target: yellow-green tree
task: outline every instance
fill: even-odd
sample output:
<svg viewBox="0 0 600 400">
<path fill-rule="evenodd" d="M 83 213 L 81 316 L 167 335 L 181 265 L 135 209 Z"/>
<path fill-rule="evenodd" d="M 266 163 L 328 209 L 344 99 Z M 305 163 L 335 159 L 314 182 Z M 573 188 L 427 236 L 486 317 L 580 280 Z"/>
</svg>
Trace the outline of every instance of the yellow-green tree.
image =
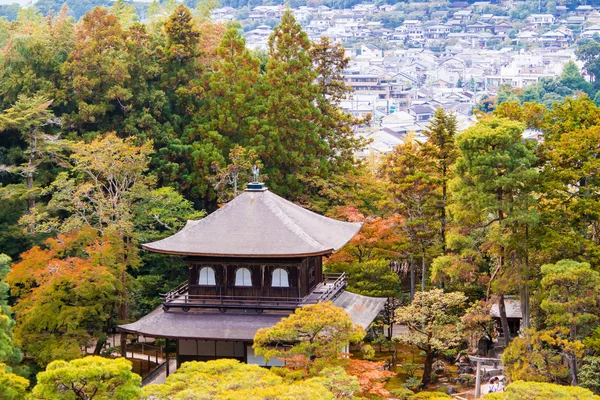
<svg viewBox="0 0 600 400">
<path fill-rule="evenodd" d="M 124 140 L 111 133 L 87 143 L 78 143 L 71 156 L 72 168 L 67 172 L 61 172 L 45 193 L 53 195 L 46 209 L 41 207 L 35 215 L 38 226 L 49 231 L 56 230 L 60 232 L 75 233 L 84 227 L 98 234 L 99 249 L 110 248 L 110 257 L 103 258 L 101 263 L 116 280 L 107 280 L 106 283 L 114 284 L 113 293 L 118 292 L 117 318 L 122 321 L 128 318 L 128 292 L 130 273 L 141 264 L 137 243 L 138 237 L 156 237 L 177 229 L 187 217 L 198 217 L 189 203 L 170 188 L 153 189 L 154 179 L 146 175 L 152 149 L 151 141 L 137 147 L 132 139 Z M 64 312 L 75 312 L 76 308 L 65 307 Z M 108 307 L 104 312 L 110 313 L 116 310 Z M 102 316 L 97 322 L 108 320 Z M 52 317 L 51 312 L 43 318 Z M 105 329 L 110 328 L 111 324 L 106 324 Z M 79 306 L 76 301 L 73 306 Z"/>
<path fill-rule="evenodd" d="M 571 260 L 562 260 L 554 264 L 547 264 L 542 266 L 541 293 L 542 300 L 541 307 L 547 314 L 547 324 L 551 327 L 568 327 L 570 341 L 581 340 L 591 333 L 593 327 L 597 325 L 600 315 L 600 300 L 597 295 L 600 291 L 600 273 L 591 269 L 589 263 L 581 263 Z M 570 363 L 571 385 L 577 385 L 577 357 L 572 351 L 565 355 Z"/>
<path fill-rule="evenodd" d="M 173 374 L 169 376 L 164 384 L 150 385 L 143 388 L 143 398 L 147 400 L 176 400 L 199 399 L 229 400 L 240 399 L 257 400 L 261 399 L 284 400 L 332 400 L 335 396 L 318 380 L 289 383 L 269 370 L 258 366 L 245 364 L 235 360 L 222 359 L 208 362 L 186 362 Z"/>
<path fill-rule="evenodd" d="M 538 152 L 544 164 L 542 172 L 542 188 L 539 201 L 544 238 L 542 249 L 548 261 L 555 262 L 564 259 L 579 259 L 596 264 L 600 259 L 600 239 L 597 233 L 600 229 L 600 215 L 597 211 L 600 206 L 598 191 L 600 187 L 600 179 L 596 172 L 600 166 L 600 151 L 597 144 L 600 139 L 600 109 L 586 96 L 576 99 L 567 99 L 564 103 L 553 108 L 544 121 L 544 141 L 540 146 Z"/>
<path fill-rule="evenodd" d="M 141 398 L 141 377 L 132 372 L 132 363 L 124 358 L 112 359 L 96 356 L 91 356 L 67 362 L 61 360 L 50 363 L 45 370 L 37 375 L 37 383 L 32 392 L 30 398 L 44 400 L 106 400 L 110 399 L 121 400 L 133 400 Z"/>
<path fill-rule="evenodd" d="M 533 400 L 560 399 L 569 400 L 597 400 L 600 398 L 587 389 L 576 387 L 571 387 L 548 383 L 516 381 L 507 386 L 504 393 L 496 393 L 486 394 L 484 397 L 485 400 L 520 400 L 524 399 Z"/>
<path fill-rule="evenodd" d="M 20 400 L 25 398 L 27 389 L 29 386 L 29 381 L 26 379 L 10 372 L 9 367 L 2 363 L 0 363 L 0 399 L 5 400 Z"/>
<path fill-rule="evenodd" d="M 3 254 L 0 254 L 0 363 L 7 363 L 13 367 L 21 361 L 21 352 L 15 345 L 13 335 L 13 329 L 15 322 L 12 317 L 12 310 L 8 303 L 10 292 L 9 285 L 3 281 L 10 270 L 11 258 Z"/>
<path fill-rule="evenodd" d="M 565 328 L 558 328 L 541 331 L 536 331 L 532 329 L 525 330 L 524 335 L 514 339 L 502 354 L 502 361 L 506 368 L 506 375 L 512 380 L 517 380 L 560 383 L 567 384 L 571 381 L 569 364 L 565 362 L 565 357 L 571 356 L 582 357 L 584 346 L 579 340 L 571 341 L 569 337 L 569 330 Z"/>
<path fill-rule="evenodd" d="M 365 334 L 361 326 L 354 325 L 349 315 L 342 309 L 333 305 L 329 301 L 299 308 L 291 315 L 283 319 L 271 328 L 262 328 L 256 333 L 253 346 L 256 354 L 264 357 L 266 361 L 274 357 L 285 357 L 302 356 L 309 360 L 321 359 L 325 362 L 337 358 L 344 349 L 351 343 L 356 343 L 361 341 Z"/>
<path fill-rule="evenodd" d="M 431 382 L 432 365 L 436 358 L 442 353 L 450 353 L 464 341 L 464 334 L 458 323 L 460 310 L 464 308 L 467 299 L 461 292 L 445 293 L 440 288 L 425 292 L 416 292 L 414 300 L 407 306 L 399 307 L 396 311 L 396 322 L 407 326 L 408 332 L 395 337 L 395 340 L 415 346 L 425 353 L 425 359 L 422 383 L 424 387 L 428 386 Z"/>
</svg>

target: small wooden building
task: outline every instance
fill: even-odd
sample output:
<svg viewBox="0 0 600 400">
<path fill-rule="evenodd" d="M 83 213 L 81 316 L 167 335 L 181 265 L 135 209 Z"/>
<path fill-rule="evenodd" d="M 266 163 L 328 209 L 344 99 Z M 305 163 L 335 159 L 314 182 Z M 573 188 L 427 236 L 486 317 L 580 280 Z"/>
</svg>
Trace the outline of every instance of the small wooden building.
<svg viewBox="0 0 600 400">
<path fill-rule="evenodd" d="M 258 329 L 272 326 L 299 307 L 324 301 L 331 301 L 348 312 L 355 323 L 367 328 L 384 306 L 385 299 L 362 296 L 345 291 L 346 285 L 344 274 L 328 275 L 323 273 L 322 258 L 341 248 L 359 231 L 361 225 L 330 219 L 302 208 L 268 191 L 263 184 L 255 182 L 231 202 L 200 221 L 189 221 L 181 231 L 165 239 L 141 246 L 148 251 L 184 256 L 189 266 L 188 280 L 162 297 L 162 306 L 135 322 L 117 327 L 122 332 L 177 341 L 177 364 L 192 360 L 204 361 L 221 358 L 235 358 L 248 363 L 264 365 L 262 357 L 254 356 L 252 345 L 254 336 Z M 272 360 L 269 365 L 279 365 L 279 360 Z"/>
<path fill-rule="evenodd" d="M 505 300 L 505 310 L 506 314 L 511 337 L 517 337 L 521 328 L 522 313 L 520 300 L 512 298 L 507 297 Z M 490 313 L 496 324 L 497 329 L 503 339 L 504 335 L 502 331 L 502 327 L 498 304 L 494 303 L 491 308 Z"/>
</svg>

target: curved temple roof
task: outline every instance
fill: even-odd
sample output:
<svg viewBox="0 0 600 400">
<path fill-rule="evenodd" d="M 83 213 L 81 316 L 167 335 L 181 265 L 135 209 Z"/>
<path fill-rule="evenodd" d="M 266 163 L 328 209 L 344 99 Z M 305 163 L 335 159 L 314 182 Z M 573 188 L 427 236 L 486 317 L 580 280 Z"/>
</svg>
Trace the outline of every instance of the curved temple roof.
<svg viewBox="0 0 600 400">
<path fill-rule="evenodd" d="M 361 224 L 338 221 L 328 218 L 307 210 L 272 193 L 265 189 L 251 189 L 244 192 L 223 207 L 201 220 L 191 221 L 179 232 L 162 240 L 142 245 L 144 249 L 159 253 L 204 256 L 254 257 L 292 257 L 328 254 L 341 248 L 360 230 Z"/>
<path fill-rule="evenodd" d="M 233 311 L 223 314 L 216 311 L 196 312 L 166 312 L 160 307 L 136 322 L 118 326 L 119 330 L 150 337 L 159 337 L 189 339 L 253 340 L 256 333 L 260 328 L 271 327 L 290 314 L 280 312 L 259 314 L 249 311 Z M 376 298 L 364 296 L 344 291 L 332 304 L 341 308 L 349 314 L 353 322 L 366 329 L 384 307 L 387 298 Z"/>
</svg>

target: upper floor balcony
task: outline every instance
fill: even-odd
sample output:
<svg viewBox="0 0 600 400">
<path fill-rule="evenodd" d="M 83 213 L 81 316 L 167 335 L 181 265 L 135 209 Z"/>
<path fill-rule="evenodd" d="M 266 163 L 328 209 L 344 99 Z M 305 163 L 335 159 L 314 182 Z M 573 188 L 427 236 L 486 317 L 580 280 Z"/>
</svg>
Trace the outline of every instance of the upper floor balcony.
<svg viewBox="0 0 600 400">
<path fill-rule="evenodd" d="M 347 285 L 345 273 L 339 274 L 324 274 L 323 279 L 306 296 L 299 296 L 297 288 L 290 287 L 282 288 L 272 288 L 266 287 L 262 288 L 225 285 L 213 286 L 209 292 L 205 291 L 200 295 L 197 289 L 198 285 L 191 285 L 186 282 L 170 292 L 161 295 L 164 311 L 180 311 L 187 312 L 193 309 L 205 309 L 210 308 L 225 312 L 229 309 L 252 309 L 259 313 L 265 310 L 293 310 L 304 305 L 333 300 L 343 292 Z"/>
</svg>

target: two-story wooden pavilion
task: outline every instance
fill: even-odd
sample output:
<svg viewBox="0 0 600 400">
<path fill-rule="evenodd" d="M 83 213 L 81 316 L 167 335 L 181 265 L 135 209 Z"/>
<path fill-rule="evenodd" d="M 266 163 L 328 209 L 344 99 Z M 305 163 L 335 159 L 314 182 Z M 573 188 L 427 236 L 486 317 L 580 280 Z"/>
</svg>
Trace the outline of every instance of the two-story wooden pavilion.
<svg viewBox="0 0 600 400">
<path fill-rule="evenodd" d="M 189 269 L 188 281 L 163 297 L 163 305 L 138 321 L 117 327 L 120 331 L 150 337 L 177 341 L 177 364 L 192 360 L 203 361 L 220 358 L 234 358 L 249 363 L 264 365 L 262 357 L 254 356 L 252 345 L 254 336 L 258 329 L 272 326 L 299 307 L 324 301 L 331 301 L 348 312 L 355 323 L 367 328 L 383 307 L 386 299 L 365 297 L 345 291 L 346 283 L 343 275 L 324 275 L 322 265 L 322 258 L 341 248 L 359 231 L 361 225 L 330 219 L 302 208 L 268 191 L 263 184 L 255 182 L 228 204 L 201 220 L 191 221 L 178 233 L 159 241 L 142 245 L 147 251 L 185 256 Z M 280 362 L 273 359 L 269 365 L 276 365 Z"/>
</svg>

